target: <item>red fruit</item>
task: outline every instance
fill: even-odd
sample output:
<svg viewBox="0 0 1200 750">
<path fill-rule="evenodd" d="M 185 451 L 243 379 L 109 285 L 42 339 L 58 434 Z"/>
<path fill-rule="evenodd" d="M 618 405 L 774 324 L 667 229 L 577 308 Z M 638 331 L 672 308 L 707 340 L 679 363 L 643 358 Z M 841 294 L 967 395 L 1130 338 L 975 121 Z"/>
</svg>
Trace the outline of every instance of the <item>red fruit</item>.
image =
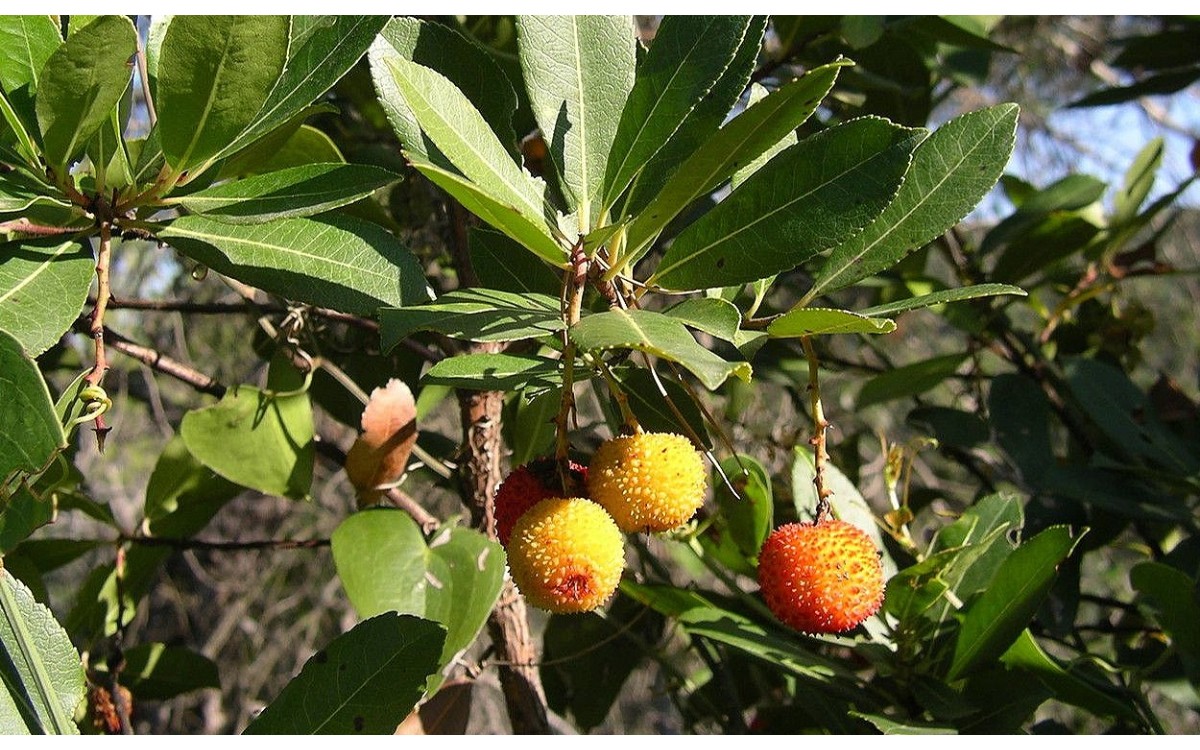
<svg viewBox="0 0 1200 750">
<path fill-rule="evenodd" d="M 552 497 L 571 496 L 581 494 L 587 475 L 587 467 L 570 461 L 571 480 L 578 486 L 562 488 L 556 460 L 542 457 L 512 471 L 498 487 L 495 497 L 495 508 L 494 512 L 498 539 L 506 548 L 517 520 L 527 511 L 542 500 Z"/>
<path fill-rule="evenodd" d="M 870 537 L 858 527 L 839 520 L 827 520 L 814 524 L 787 524 L 774 530 L 764 544 L 759 557 L 759 580 L 763 596 L 769 608 L 786 625 L 807 633 L 839 633 L 852 629 L 879 610 L 884 597 L 884 581 L 879 552 Z"/>
</svg>

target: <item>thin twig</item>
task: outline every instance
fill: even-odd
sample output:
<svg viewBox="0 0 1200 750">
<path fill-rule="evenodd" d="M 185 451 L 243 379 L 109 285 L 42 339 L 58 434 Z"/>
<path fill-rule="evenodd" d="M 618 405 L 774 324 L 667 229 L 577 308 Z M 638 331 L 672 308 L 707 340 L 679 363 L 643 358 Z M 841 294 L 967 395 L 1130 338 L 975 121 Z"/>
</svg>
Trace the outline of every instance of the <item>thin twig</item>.
<svg viewBox="0 0 1200 750">
<path fill-rule="evenodd" d="M 237 551 L 295 549 L 308 549 L 321 548 L 330 546 L 330 540 L 325 538 L 307 539 L 263 539 L 240 541 L 214 540 L 126 535 L 122 534 L 117 541 L 146 547 L 167 547 L 178 550 Z"/>
<path fill-rule="evenodd" d="M 85 383 L 101 388 L 108 366 L 105 347 L 104 318 L 110 295 L 111 231 L 111 225 L 107 219 L 102 219 L 99 223 L 99 241 L 96 264 L 97 293 L 89 324 L 89 333 L 94 343 L 94 363 L 92 369 L 85 378 Z M 93 429 L 96 436 L 98 448 L 102 453 L 106 435 L 112 429 L 106 425 L 103 413 L 94 419 Z"/>
</svg>

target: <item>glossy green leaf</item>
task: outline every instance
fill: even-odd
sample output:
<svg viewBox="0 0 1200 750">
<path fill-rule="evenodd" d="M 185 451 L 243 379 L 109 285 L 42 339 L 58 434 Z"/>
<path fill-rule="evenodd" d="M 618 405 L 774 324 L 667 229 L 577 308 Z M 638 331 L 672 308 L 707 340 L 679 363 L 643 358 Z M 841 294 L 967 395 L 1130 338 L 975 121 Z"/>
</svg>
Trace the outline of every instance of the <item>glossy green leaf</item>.
<svg viewBox="0 0 1200 750">
<path fill-rule="evenodd" d="M 384 351 L 388 351 L 413 333 L 419 331 L 435 331 L 454 338 L 471 341 L 510 341 L 550 335 L 562 330 L 563 326 L 559 300 L 545 295 L 528 293 L 522 294 L 482 288 L 467 288 L 448 292 L 429 304 L 399 308 L 384 308 L 380 310 L 381 342 Z"/>
<path fill-rule="evenodd" d="M 1030 673 L 1052 690 L 1057 700 L 1085 709 L 1098 716 L 1114 716 L 1136 723 L 1139 719 L 1131 697 L 1114 695 L 1115 690 L 1103 690 L 1064 668 L 1044 651 L 1030 632 L 1026 629 L 1000 658 L 1006 666 Z"/>
<path fill-rule="evenodd" d="M 82 154 L 84 147 L 117 105 L 131 81 L 132 58 L 137 48 L 136 32 L 130 20 L 123 16 L 101 16 L 80 33 L 73 36 L 55 50 L 44 66 L 37 91 L 36 110 L 45 158 L 62 178 L 70 162 Z"/>
<path fill-rule="evenodd" d="M 714 390 L 732 375 L 748 382 L 752 373 L 749 363 L 727 361 L 700 346 L 682 323 L 661 313 L 638 310 L 612 310 L 604 313 L 587 316 L 570 329 L 570 335 L 578 347 L 585 351 L 617 349 L 635 349 L 676 362 L 693 373 L 705 387 Z"/>
<path fill-rule="evenodd" d="M 724 72 L 706 96 L 688 115 L 669 140 L 639 173 L 621 209 L 624 216 L 641 214 L 648 203 L 663 190 L 664 186 L 684 161 L 708 149 L 701 148 L 720 128 L 743 95 L 757 67 L 767 25 L 767 15 L 755 15 L 738 51 Z M 638 246 L 629 245 L 630 251 L 635 250 Z"/>
<path fill-rule="evenodd" d="M 518 394 L 512 403 L 515 414 L 511 417 L 506 415 L 503 425 L 506 430 L 507 443 L 512 452 L 510 460 L 512 466 L 522 466 L 536 458 L 550 454 L 555 436 L 555 418 L 561 405 L 562 388 L 552 388 L 541 392 L 528 399 L 524 393 Z"/>
<path fill-rule="evenodd" d="M 157 70 L 157 104 L 159 138 L 167 163 L 178 173 L 204 164 L 225 150 L 252 123 L 284 73 L 287 60 L 290 22 L 287 16 L 196 16 L 181 15 L 173 18 L 164 35 Z"/>
<path fill-rule="evenodd" d="M 0 556 L 8 553 L 16 548 L 38 529 L 52 521 L 56 511 L 53 498 L 40 496 L 25 485 L 19 485 L 9 493 L 8 489 L 0 494 Z"/>
<path fill-rule="evenodd" d="M 81 660 L 66 633 L 46 607 L 38 603 L 25 585 L 13 578 L 7 570 L 0 568 L 0 657 L 0 682 L 5 687 L 0 692 L 0 732 L 7 734 L 79 734 L 73 719 L 76 706 L 83 700 L 85 685 Z"/>
<path fill-rule="evenodd" d="M 253 106 L 252 118 L 242 131 L 220 149 L 220 157 L 228 156 L 262 138 L 291 119 L 324 94 L 359 61 L 387 21 L 387 16 L 371 15 L 326 15 L 322 16 L 292 16 L 291 42 L 285 45 L 287 61 L 261 107 Z M 261 44 L 272 46 L 269 55 L 256 50 L 254 54 L 263 55 L 258 63 L 265 68 L 266 64 L 274 65 L 278 50 L 274 49 L 277 31 L 273 26 Z M 238 94 L 247 95 L 249 90 L 244 89 Z"/>
<path fill-rule="evenodd" d="M 1058 213 L 1078 211 L 1100 200 L 1109 186 L 1104 181 L 1086 174 L 1070 174 L 1025 198 L 1016 212 L 999 223 L 986 234 L 980 246 L 980 252 L 987 253 L 999 246 L 1020 239 L 1049 216 Z"/>
<path fill-rule="evenodd" d="M 187 412 L 181 421 L 180 433 L 189 452 L 208 467 L 229 481 L 269 494 L 300 499 L 306 497 L 311 485 L 314 456 L 312 409 L 306 394 L 273 397 L 254 387 L 242 385 L 231 389 L 217 404 Z"/>
<path fill-rule="evenodd" d="M 106 545 L 106 541 L 90 539 L 44 538 L 23 541 L 15 551 L 19 556 L 30 562 L 42 573 L 55 570 L 90 552 Z M 0 551 L 5 550 L 5 546 L 0 542 Z"/>
<path fill-rule="evenodd" d="M 735 342 L 741 321 L 741 314 L 735 306 L 727 300 L 719 298 L 690 298 L 663 311 L 666 315 L 679 320 L 689 326 L 726 341 Z"/>
<path fill-rule="evenodd" d="M 561 383 L 560 363 L 556 360 L 533 356 L 498 353 L 477 353 L 459 355 L 442 360 L 429 369 L 422 378 L 424 384 L 444 385 L 475 390 L 489 390 L 512 391 L 531 386 L 552 387 Z"/>
<path fill-rule="evenodd" d="M 507 148 L 513 149 L 517 140 L 512 124 L 513 114 L 517 107 L 517 98 L 507 77 L 494 58 L 476 41 L 447 26 L 410 17 L 397 16 L 390 19 L 369 51 L 372 78 L 381 104 L 404 149 L 411 155 L 445 168 L 451 164 L 422 134 L 421 128 L 390 72 L 385 60 L 398 56 L 439 72 L 452 82 L 471 101 Z"/>
<path fill-rule="evenodd" d="M 1 90 L 0 92 L 0 116 L 3 120 L 3 124 L 11 131 L 16 142 L 17 155 L 24 159 L 28 165 L 40 171 L 41 163 L 38 155 L 40 151 L 30 135 L 29 131 Z M 0 127 L 0 136 L 6 132 Z M 0 140 L 0 146 L 4 142 Z"/>
<path fill-rule="evenodd" d="M 345 158 L 329 136 L 320 130 L 304 122 L 315 115 L 337 111 L 330 104 L 316 104 L 307 107 L 286 122 L 241 151 L 221 162 L 217 179 L 244 177 L 315 164 L 346 164 Z"/>
<path fill-rule="evenodd" d="M 90 246 L 84 242 L 53 237 L 0 243 L 0 328 L 16 337 L 26 352 L 34 356 L 39 355 L 59 340 L 72 325 L 83 308 L 94 274 L 94 262 Z"/>
<path fill-rule="evenodd" d="M 191 212 L 203 214 L 221 221 L 238 224 L 262 223 L 276 219 L 309 216 L 346 205 L 400 179 L 400 175 L 373 166 L 324 163 L 300 166 L 259 175 L 211 187 L 183 197 L 178 203 Z"/>
<path fill-rule="evenodd" d="M 1072 537 L 1070 529 L 1062 525 L 1049 528 L 1023 543 L 1001 565 L 989 587 L 965 610 L 948 678 L 954 681 L 1004 654 L 1028 625 L 1053 583 L 1059 566 L 1072 551 L 1083 534 Z"/>
<path fill-rule="evenodd" d="M 898 127 L 881 118 L 866 117 L 840 125 L 808 138 L 779 154 L 728 197 L 678 235 L 648 282 L 672 290 L 695 290 L 753 281 L 793 268 L 822 251 L 841 243 L 875 219 L 893 198 L 908 167 L 912 152 L 926 132 Z"/>
<path fill-rule="evenodd" d="M 131 184 L 134 168 L 130 161 L 123 137 L 124 127 L 128 122 L 132 100 L 132 89 L 127 89 L 117 106 L 111 110 L 85 149 L 85 155 L 91 163 L 93 174 L 97 187 L 102 191 L 125 188 Z"/>
<path fill-rule="evenodd" d="M 729 180 L 730 189 L 735 190 L 778 153 L 798 143 L 799 139 L 795 129 L 784 135 L 781 139 L 744 165 L 733 172 Z M 770 92 L 760 84 L 754 82 L 750 88 L 747 109 L 761 102 Z"/>
<path fill-rule="evenodd" d="M 55 18 L 48 15 L 0 15 L 0 86 L 8 100 L 26 128 L 36 129 L 35 99 L 39 86 L 39 79 L 48 60 L 63 42 L 60 28 Z"/>
<path fill-rule="evenodd" d="M 951 377 L 966 358 L 966 354 L 952 354 L 938 357 L 889 370 L 873 377 L 864 384 L 857 397 L 857 406 L 861 409 L 865 407 L 895 399 L 918 395 L 935 387 L 947 378 Z"/>
<path fill-rule="evenodd" d="M 332 546 L 337 573 L 357 613 L 364 618 L 391 611 L 415 615 L 440 623 L 447 632 L 437 669 L 447 666 L 476 639 L 499 595 L 506 570 L 502 548 L 473 530 L 459 527 L 442 529 L 427 545 L 418 525 L 404 512 L 390 509 L 378 509 L 352 514 L 333 533 Z M 428 689 L 434 691 L 441 677 L 430 681 Z"/>
<path fill-rule="evenodd" d="M 606 170 L 621 116 L 635 81 L 636 27 L 632 16 L 575 16 L 520 16 L 517 20 L 518 48 L 529 101 L 564 190 L 568 208 L 581 213 L 579 232 L 593 228 L 602 206 Z"/>
<path fill-rule="evenodd" d="M 451 171 L 445 170 L 426 162 L 414 161 L 413 166 L 429 179 L 456 199 L 469 211 L 535 254 L 557 266 L 566 266 L 567 252 L 552 236 L 551 231 L 545 221 L 530 218 L 518 208 L 497 199 L 474 183 Z"/>
<path fill-rule="evenodd" d="M 618 368 L 614 374 L 627 398 L 628 404 L 643 429 L 649 432 L 666 432 L 690 436 L 685 426 L 698 437 L 701 445 L 707 449 L 712 447 L 705 421 L 698 407 L 682 384 L 667 374 L 660 375 L 657 382 L 648 369 L 641 367 Z M 615 401 L 613 405 L 616 414 Z"/>
<path fill-rule="evenodd" d="M 155 464 L 146 486 L 143 514 L 153 534 L 187 536 L 201 529 L 222 505 L 241 491 L 240 487 L 219 475 L 199 461 L 189 452 L 183 439 L 176 434 L 165 446 Z"/>
<path fill-rule="evenodd" d="M 1010 103 L 962 115 L 940 127 L 914 150 L 912 166 L 895 198 L 879 216 L 860 233 L 838 244 L 816 275 L 813 286 L 805 296 L 806 300 L 847 286 L 893 265 L 909 253 L 945 232 L 972 210 L 997 181 L 1013 149 L 1018 108 Z"/>
<path fill-rule="evenodd" d="M 186 216 L 173 222 L 157 236 L 212 269 L 282 296 L 347 312 L 372 316 L 380 306 L 409 304 L 428 298 L 423 268 L 415 256 L 397 238 L 379 226 L 345 215 L 329 215 L 318 219 L 302 218 L 283 219 L 256 225 L 234 225 L 199 216 Z"/>
<path fill-rule="evenodd" d="M 504 234 L 482 227 L 470 227 L 468 235 L 468 245 L 472 267 L 481 286 L 494 289 L 519 293 L 528 292 L 554 296 L 561 292 L 562 282 L 552 268 L 532 254 L 523 246 Z M 566 256 L 556 245 L 551 248 L 560 263 Z"/>
<path fill-rule="evenodd" d="M 517 211 L 526 219 L 536 225 L 545 223 L 544 183 L 527 172 L 516 162 L 480 113 L 455 84 L 438 72 L 397 56 L 386 58 L 385 63 L 406 103 L 422 129 L 440 150 L 461 173 L 491 199 Z"/>
<path fill-rule="evenodd" d="M 308 660 L 300 672 L 245 730 L 245 734 L 391 734 L 423 695 L 426 678 L 436 670 L 446 633 L 440 625 L 417 617 L 388 612 L 364 621 L 334 640 Z"/>
<path fill-rule="evenodd" d="M 1183 572 L 1162 563 L 1144 562 L 1135 566 L 1130 573 L 1130 582 L 1141 596 L 1155 619 L 1170 639 L 1171 644 L 1180 657 L 1189 679 L 1196 691 L 1200 694 L 1200 631 L 1196 628 L 1200 620 L 1200 603 L 1196 596 L 1196 582 Z"/>
<path fill-rule="evenodd" d="M 0 383 L 3 387 L 4 397 L 0 399 L 0 421 L 5 427 L 0 433 L 0 480 L 5 480 L 15 471 L 35 472 L 41 469 L 59 449 L 66 447 L 63 429 L 59 422 L 44 379 L 31 357 L 25 353 L 19 341 L 5 331 L 0 330 Z"/>
<path fill-rule="evenodd" d="M 123 652 L 125 664 L 120 674 L 120 684 L 129 688 L 136 698 L 142 700 L 167 700 L 194 690 L 221 687 L 217 665 L 202 654 L 184 647 L 155 642 L 139 644 Z M 93 669 L 102 674 L 107 673 L 106 664 L 100 663 L 93 665 Z"/>
<path fill-rule="evenodd" d="M 900 312 L 930 307 L 947 303 L 1000 295 L 1027 296 L 1026 292 L 1018 287 L 1005 284 L 981 284 L 939 291 L 880 305 L 857 311 L 859 315 L 870 317 L 879 317 L 893 315 Z"/>
<path fill-rule="evenodd" d="M 607 164 L 603 205 L 609 206 L 629 185 L 635 176 L 666 143 L 723 74 L 739 49 L 752 23 L 752 16 L 665 16 L 657 30 L 650 50 L 637 67 L 635 82 L 622 111 Z"/>
<path fill-rule="evenodd" d="M 737 492 L 736 496 L 720 478 L 714 475 L 711 483 L 714 489 L 714 499 L 720 509 L 723 523 L 733 541 L 743 556 L 749 560 L 756 560 L 763 543 L 773 527 L 773 496 L 770 476 L 766 468 L 756 459 L 747 455 L 740 454 L 736 457 L 731 456 L 721 461 L 721 467 Z"/>
<path fill-rule="evenodd" d="M 678 215 L 698 198 L 712 191 L 739 169 L 743 168 L 790 135 L 810 117 L 832 86 L 841 68 L 852 64 L 848 61 L 839 61 L 812 70 L 802 77 L 785 85 L 733 119 L 688 156 L 653 199 L 635 218 L 628 231 L 628 244 L 635 258 Z"/>
<path fill-rule="evenodd" d="M 884 318 L 872 318 L 845 310 L 816 308 L 798 308 L 790 311 L 774 319 L 767 327 L 767 333 L 774 338 L 791 338 L 815 335 L 824 335 L 854 333 L 871 334 L 886 334 L 895 330 L 896 326 L 894 321 Z"/>
</svg>

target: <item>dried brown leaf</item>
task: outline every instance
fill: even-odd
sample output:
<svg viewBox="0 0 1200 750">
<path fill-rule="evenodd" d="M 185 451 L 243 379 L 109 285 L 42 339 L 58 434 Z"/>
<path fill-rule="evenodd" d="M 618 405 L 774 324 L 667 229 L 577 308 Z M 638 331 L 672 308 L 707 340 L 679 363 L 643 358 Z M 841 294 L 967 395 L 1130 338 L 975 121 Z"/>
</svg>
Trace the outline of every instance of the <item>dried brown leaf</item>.
<svg viewBox="0 0 1200 750">
<path fill-rule="evenodd" d="M 400 380 L 390 379 L 386 385 L 373 391 L 361 417 L 362 432 L 348 453 L 345 466 L 348 477 L 359 493 L 359 506 L 364 507 L 378 502 L 384 493 L 377 488 L 394 483 L 402 476 L 417 436 L 415 403 L 410 388 Z"/>
</svg>

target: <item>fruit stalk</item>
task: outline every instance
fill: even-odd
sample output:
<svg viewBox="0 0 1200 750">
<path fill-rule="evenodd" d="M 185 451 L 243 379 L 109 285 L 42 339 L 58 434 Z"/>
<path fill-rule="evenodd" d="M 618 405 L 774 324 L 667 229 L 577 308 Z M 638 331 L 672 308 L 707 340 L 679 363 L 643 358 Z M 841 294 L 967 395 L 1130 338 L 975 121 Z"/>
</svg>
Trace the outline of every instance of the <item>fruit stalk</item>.
<svg viewBox="0 0 1200 750">
<path fill-rule="evenodd" d="M 569 455 L 569 420 L 575 406 L 573 388 L 574 362 L 576 355 L 576 346 L 570 336 L 570 328 L 579 322 L 590 262 L 584 250 L 582 235 L 571 251 L 570 264 L 564 274 L 561 308 L 564 323 L 563 340 L 563 387 L 560 408 L 555 420 L 556 426 L 556 445 L 555 456 L 558 462 L 564 491 L 568 489 L 570 476 Z"/>
<path fill-rule="evenodd" d="M 809 370 L 809 392 L 812 417 L 814 424 L 814 436 L 809 440 L 814 449 L 814 482 L 817 498 L 814 520 L 818 523 L 831 517 L 829 498 L 833 495 L 833 491 L 826 486 L 825 466 L 829 458 L 827 450 L 827 431 L 830 423 L 825 417 L 822 404 L 818 370 L 818 361 L 810 338 L 806 336 L 801 339 Z"/>
</svg>

